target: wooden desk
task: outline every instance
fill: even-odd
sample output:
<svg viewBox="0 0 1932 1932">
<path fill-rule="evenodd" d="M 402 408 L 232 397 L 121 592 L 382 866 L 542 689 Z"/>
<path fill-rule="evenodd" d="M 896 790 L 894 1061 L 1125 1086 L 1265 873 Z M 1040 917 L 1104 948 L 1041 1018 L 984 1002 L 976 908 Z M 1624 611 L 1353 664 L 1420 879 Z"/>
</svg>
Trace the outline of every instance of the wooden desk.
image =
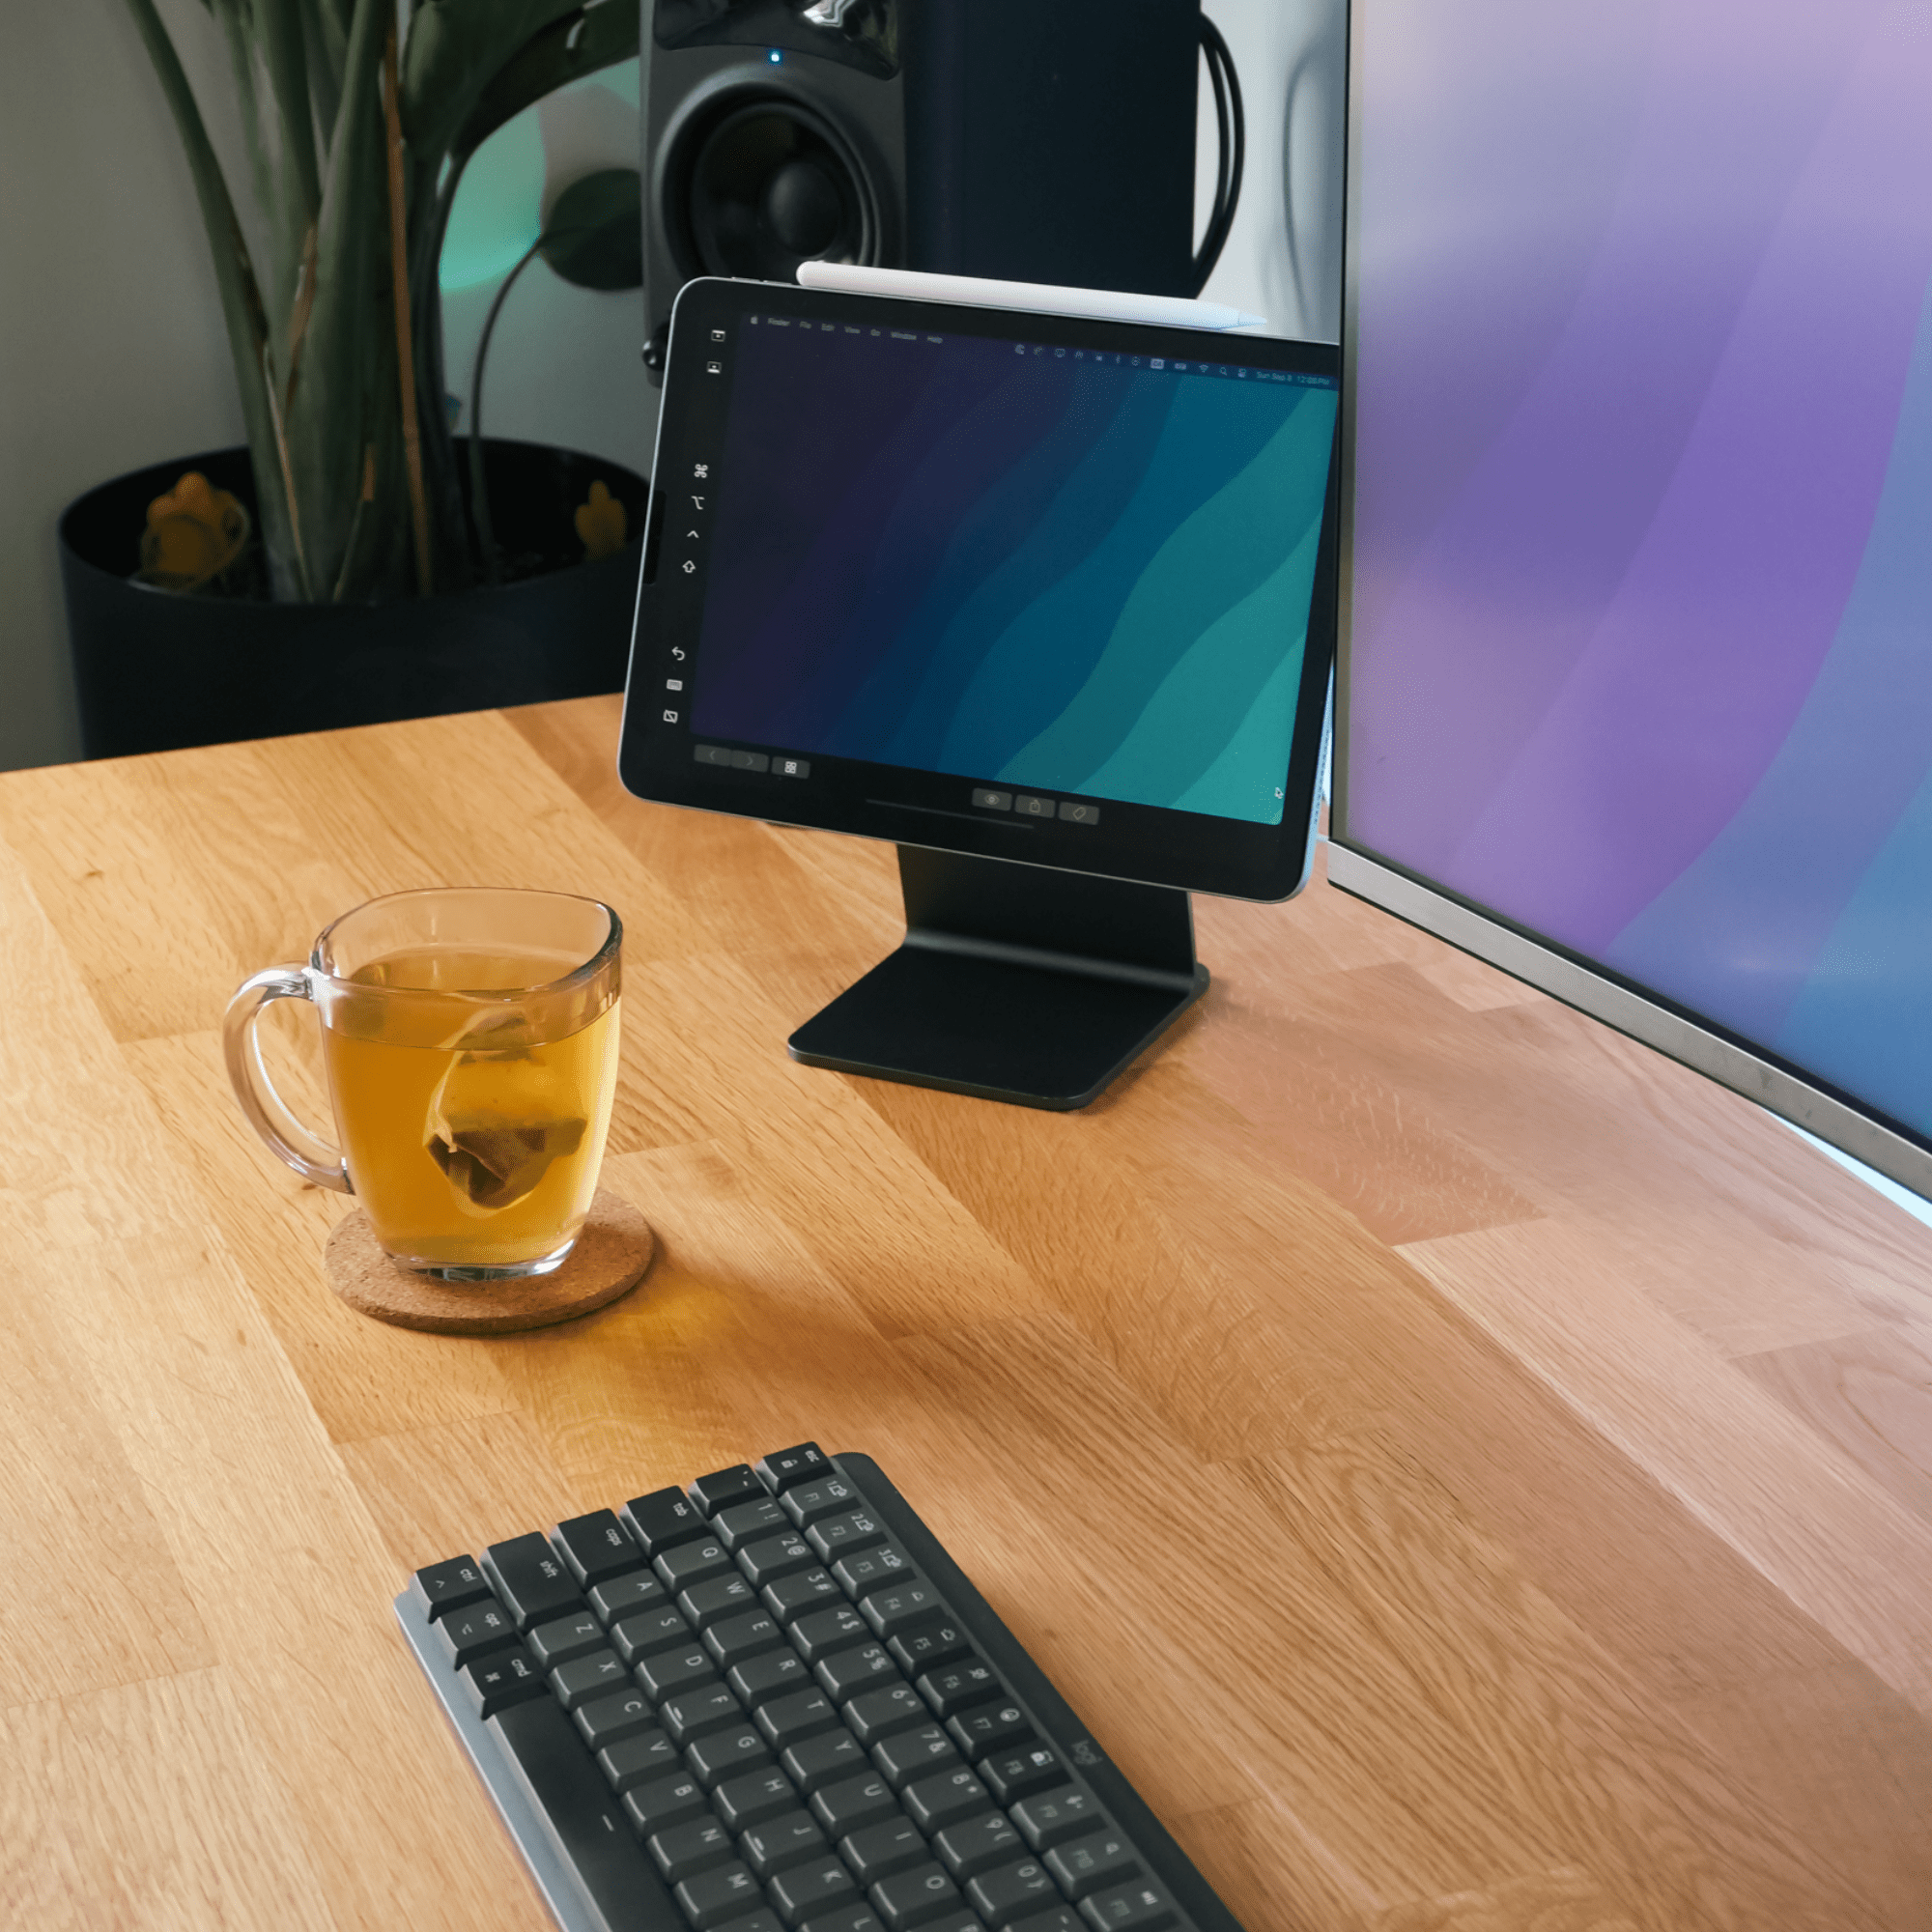
<svg viewBox="0 0 1932 1932">
<path fill-rule="evenodd" d="M 878 1456 L 1251 1927 L 1424 1932 L 1697 1926 L 1925 1930 L 1932 1909 L 1932 1236 L 1732 1095 L 1321 886 L 1289 907 L 1199 906 L 1213 990 L 1171 1042 L 1085 1115 L 1055 1117 L 797 1068 L 781 1050 L 788 1030 L 897 940 L 889 849 L 638 805 L 613 780 L 614 699 L 0 778 L 0 1100 L 4 1101 L 0 1408 L 7 1581 L 0 1599 L 0 1921 L 11 1927 L 541 1928 L 549 1922 L 395 1630 L 389 1605 L 412 1566 L 805 1437 Z M 583 1323 L 510 1341 L 428 1339 L 355 1317 L 322 1288 L 317 1256 L 341 1198 L 304 1187 L 259 1148 L 227 1094 L 216 1029 L 230 988 L 373 894 L 437 882 L 547 884 L 606 896 L 627 920 L 626 1056 L 607 1179 L 647 1211 L 666 1246 L 644 1292 Z"/>
</svg>

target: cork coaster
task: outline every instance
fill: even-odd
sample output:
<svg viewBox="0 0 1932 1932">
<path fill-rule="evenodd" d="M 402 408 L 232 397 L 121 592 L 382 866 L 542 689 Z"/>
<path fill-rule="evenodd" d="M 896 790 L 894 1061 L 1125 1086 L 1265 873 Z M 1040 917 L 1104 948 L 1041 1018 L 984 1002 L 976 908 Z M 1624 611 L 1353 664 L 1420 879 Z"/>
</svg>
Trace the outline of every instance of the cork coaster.
<svg viewBox="0 0 1932 1932">
<path fill-rule="evenodd" d="M 563 1322 L 604 1306 L 623 1295 L 642 1278 L 655 1255 L 655 1235 L 641 1213 L 615 1193 L 599 1188 L 572 1252 L 553 1273 L 528 1278 L 469 1284 L 446 1283 L 413 1271 L 391 1260 L 379 1248 L 366 1214 L 358 1208 L 338 1222 L 329 1235 L 322 1261 L 331 1290 L 352 1308 L 379 1320 L 416 1330 L 464 1335 L 502 1334 Z"/>
</svg>

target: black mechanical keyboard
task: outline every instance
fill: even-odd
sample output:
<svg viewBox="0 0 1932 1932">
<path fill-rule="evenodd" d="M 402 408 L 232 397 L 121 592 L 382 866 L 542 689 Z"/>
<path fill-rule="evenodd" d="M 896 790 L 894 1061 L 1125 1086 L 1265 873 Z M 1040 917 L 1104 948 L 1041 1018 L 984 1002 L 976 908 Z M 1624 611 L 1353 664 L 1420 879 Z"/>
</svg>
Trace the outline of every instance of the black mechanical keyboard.
<svg viewBox="0 0 1932 1932">
<path fill-rule="evenodd" d="M 561 1927 L 570 1932 L 1241 1932 L 1236 1922 L 1020 1645 L 871 1460 L 803 1445 L 489 1547 L 420 1569 L 395 1605 L 405 1634 Z"/>
</svg>

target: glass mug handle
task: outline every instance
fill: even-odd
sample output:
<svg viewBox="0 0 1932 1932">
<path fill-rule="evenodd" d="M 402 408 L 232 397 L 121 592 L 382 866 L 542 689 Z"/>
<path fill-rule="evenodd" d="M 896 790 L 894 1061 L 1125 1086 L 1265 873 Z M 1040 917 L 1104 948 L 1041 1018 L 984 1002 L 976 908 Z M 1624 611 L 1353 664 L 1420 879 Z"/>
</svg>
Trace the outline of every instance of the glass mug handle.
<svg viewBox="0 0 1932 1932">
<path fill-rule="evenodd" d="M 305 967 L 290 964 L 264 969 L 242 982 L 230 1001 L 224 1019 L 224 1051 L 231 1083 L 243 1113 L 265 1144 L 302 1178 L 322 1186 L 347 1193 L 355 1192 L 343 1155 L 298 1121 L 273 1089 L 262 1058 L 256 1028 L 261 1011 L 273 999 L 292 998 L 313 1001 L 314 994 Z"/>
</svg>

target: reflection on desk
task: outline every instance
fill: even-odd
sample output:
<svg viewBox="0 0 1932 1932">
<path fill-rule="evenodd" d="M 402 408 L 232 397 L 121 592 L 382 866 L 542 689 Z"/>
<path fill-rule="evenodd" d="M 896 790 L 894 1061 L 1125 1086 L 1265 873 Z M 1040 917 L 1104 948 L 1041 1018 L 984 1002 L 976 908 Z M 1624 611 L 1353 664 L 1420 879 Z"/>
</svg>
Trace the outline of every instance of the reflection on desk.
<svg viewBox="0 0 1932 1932">
<path fill-rule="evenodd" d="M 624 797 L 611 769 L 615 699 L 0 778 L 4 1251 L 0 1388 L 10 1577 L 0 1658 L 0 1914 L 11 1923 L 543 1928 L 549 1919 L 405 1650 L 388 1605 L 410 1574 L 494 1524 L 554 1521 L 780 1441 L 861 1442 L 882 1460 L 1236 1912 L 1254 1928 L 1924 1927 L 1932 1905 L 1932 1236 L 1737 1098 L 1321 885 L 1288 907 L 1197 904 L 1210 993 L 1163 1047 L 1085 1114 L 1056 1117 L 809 1070 L 784 1059 L 784 1035 L 898 941 L 892 849 L 652 808 Z M 415 1335 L 358 1319 L 322 1288 L 317 1256 L 341 1199 L 305 1187 L 260 1151 L 227 1095 L 217 1023 L 232 984 L 372 894 L 440 881 L 552 885 L 615 903 L 629 936 L 624 1065 L 605 1177 L 656 1225 L 665 1253 L 638 1295 L 565 1328 L 484 1342 Z M 287 1091 L 319 1120 L 327 1104 L 299 1020 L 283 1006 Z"/>
</svg>

